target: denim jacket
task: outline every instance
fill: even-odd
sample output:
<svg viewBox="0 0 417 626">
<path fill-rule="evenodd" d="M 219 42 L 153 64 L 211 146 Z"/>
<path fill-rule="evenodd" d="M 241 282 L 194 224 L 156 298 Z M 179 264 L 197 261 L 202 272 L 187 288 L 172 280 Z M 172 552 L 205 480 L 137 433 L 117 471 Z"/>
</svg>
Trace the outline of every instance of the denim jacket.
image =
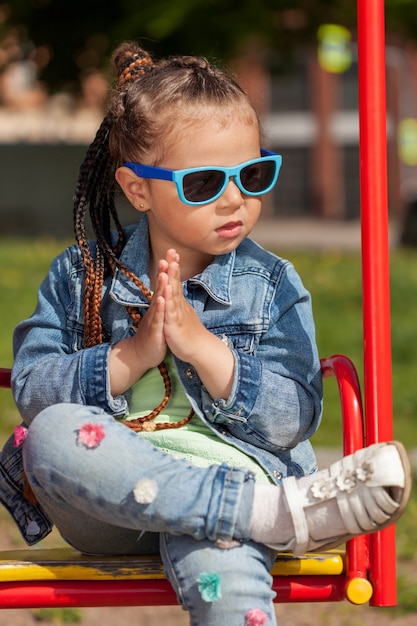
<svg viewBox="0 0 417 626">
<path fill-rule="evenodd" d="M 291 263 L 268 252 L 248 238 L 235 251 L 218 257 L 200 274 L 183 282 L 183 295 L 196 311 L 204 326 L 228 344 L 234 355 L 235 368 L 233 385 L 228 400 L 212 398 L 202 384 L 193 366 L 175 358 L 177 372 L 190 403 L 196 412 L 220 438 L 234 445 L 259 462 L 273 481 L 278 483 L 287 475 L 301 476 L 316 471 L 316 459 L 309 440 L 320 424 L 322 405 L 322 383 L 310 297 Z M 135 332 L 125 306 L 137 307 L 144 316 L 150 303 L 121 270 L 105 281 L 101 311 L 108 342 L 85 349 L 83 341 L 83 290 L 84 270 L 79 248 L 75 244 L 55 259 L 39 291 L 37 308 L 31 318 L 19 324 L 14 335 L 14 365 L 11 379 L 14 398 L 25 423 L 29 424 L 42 409 L 55 403 L 68 402 L 98 406 L 115 416 L 128 415 L 130 394 L 115 397 L 111 396 L 107 363 L 112 345 Z M 128 238 L 120 260 L 148 286 L 149 242 L 147 220 L 145 216 L 137 226 L 125 229 Z"/>
</svg>

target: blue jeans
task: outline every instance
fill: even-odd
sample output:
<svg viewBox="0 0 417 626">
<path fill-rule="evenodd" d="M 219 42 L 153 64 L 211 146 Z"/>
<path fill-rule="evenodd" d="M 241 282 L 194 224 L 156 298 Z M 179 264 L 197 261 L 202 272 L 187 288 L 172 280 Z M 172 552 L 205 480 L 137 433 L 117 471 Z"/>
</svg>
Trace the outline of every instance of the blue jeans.
<svg viewBox="0 0 417 626">
<path fill-rule="evenodd" d="M 248 540 L 254 485 L 253 475 L 245 470 L 224 465 L 199 468 L 164 453 L 98 408 L 71 404 L 58 404 L 43 410 L 32 422 L 22 451 L 25 471 L 35 495 L 66 541 L 80 551 L 90 554 L 141 554 L 155 552 L 158 538 L 166 574 L 177 593 L 179 602 L 189 613 L 191 626 L 245 626 L 246 613 L 252 609 L 262 610 L 268 617 L 268 625 L 276 624 L 272 598 L 270 569 L 276 555 L 271 549 Z M 201 590 L 201 576 L 214 575 L 220 586 L 214 596 L 207 598 Z M 239 540 L 237 547 L 225 549 L 218 546 L 215 540 Z"/>
</svg>

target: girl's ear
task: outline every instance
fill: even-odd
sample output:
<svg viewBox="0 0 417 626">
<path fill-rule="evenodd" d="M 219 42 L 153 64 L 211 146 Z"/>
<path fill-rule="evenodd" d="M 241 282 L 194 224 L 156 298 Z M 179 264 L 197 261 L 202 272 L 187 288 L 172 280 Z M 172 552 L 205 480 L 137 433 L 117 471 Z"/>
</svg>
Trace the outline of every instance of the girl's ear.
<svg viewBox="0 0 417 626">
<path fill-rule="evenodd" d="M 115 176 L 116 180 L 120 186 L 128 200 L 135 209 L 141 212 L 145 212 L 146 210 L 147 184 L 145 180 L 137 176 L 133 171 L 126 167 L 122 166 L 116 170 Z"/>
</svg>

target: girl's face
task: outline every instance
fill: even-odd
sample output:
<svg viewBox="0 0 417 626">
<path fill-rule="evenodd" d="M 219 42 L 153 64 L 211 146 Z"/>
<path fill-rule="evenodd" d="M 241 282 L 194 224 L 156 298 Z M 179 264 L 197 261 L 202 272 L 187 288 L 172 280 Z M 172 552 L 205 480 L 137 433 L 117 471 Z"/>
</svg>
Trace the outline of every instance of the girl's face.
<svg viewBox="0 0 417 626">
<path fill-rule="evenodd" d="M 141 183 L 141 200 L 134 203 L 136 209 L 147 212 L 149 222 L 151 249 L 151 263 L 156 264 L 160 258 L 164 258 L 168 249 L 173 248 L 180 254 L 183 280 L 203 270 L 217 255 L 228 253 L 237 247 L 243 239 L 249 235 L 259 217 L 261 209 L 261 198 L 245 196 L 231 179 L 222 195 L 216 200 L 208 204 L 191 207 L 180 200 L 175 183 L 171 181 L 138 178 Z M 194 125 L 184 124 L 186 131 L 176 133 L 175 141 L 170 136 L 169 150 L 165 149 L 165 157 L 157 166 L 173 170 L 206 166 L 234 166 L 260 156 L 260 141 L 258 124 L 255 118 L 250 123 L 247 114 L 241 117 L 237 114 L 230 117 L 229 123 L 220 125 L 212 116 Z"/>
</svg>

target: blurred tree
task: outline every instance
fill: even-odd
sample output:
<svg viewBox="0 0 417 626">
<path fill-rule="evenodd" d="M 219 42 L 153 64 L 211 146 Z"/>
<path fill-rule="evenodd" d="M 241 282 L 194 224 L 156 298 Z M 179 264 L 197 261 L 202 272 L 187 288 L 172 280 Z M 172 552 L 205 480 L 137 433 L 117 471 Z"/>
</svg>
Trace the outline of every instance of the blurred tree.
<svg viewBox="0 0 417 626">
<path fill-rule="evenodd" d="M 157 57 L 169 54 L 201 54 L 213 59 L 221 59 L 226 62 L 242 51 L 249 41 L 274 53 L 274 68 L 283 71 L 291 68 L 292 53 L 296 47 L 315 43 L 318 26 L 324 22 L 335 22 L 346 26 L 354 31 L 356 20 L 356 3 L 352 0 L 118 0 L 114 2 L 99 0 L 7 0 L 2 6 L 8 8 L 7 24 L 19 28 L 23 38 L 28 38 L 34 46 L 49 50 L 49 61 L 44 65 L 41 76 L 52 90 L 67 88 L 78 81 L 80 74 L 84 69 L 105 67 L 111 50 L 121 41 L 127 39 L 139 40 Z M 386 0 L 388 25 L 407 37 L 417 38 L 417 14 L 414 0 Z"/>
<path fill-rule="evenodd" d="M 324 20 L 340 20 L 341 13 L 352 24 L 354 19 L 351 0 L 232 0 L 120 0 L 111 3 L 100 0 L 73 0 L 66 2 L 59 0 L 11 0 L 8 4 L 10 14 L 8 20 L 9 25 L 18 26 L 35 47 L 48 48 L 51 60 L 43 68 L 41 76 L 52 89 L 68 88 L 71 82 L 76 82 L 83 69 L 94 67 L 99 68 L 105 65 L 111 50 L 123 39 L 138 39 L 157 56 L 172 54 L 199 54 L 226 61 L 238 53 L 248 40 L 256 40 L 277 53 L 275 65 L 285 70 L 291 59 L 291 51 L 302 43 L 314 42 L 317 26 Z"/>
<path fill-rule="evenodd" d="M 17 29 L 23 46 L 31 46 L 48 50 L 48 62 L 42 67 L 40 76 L 51 90 L 74 89 L 83 70 L 102 67 L 109 51 L 111 30 L 123 17 L 121 3 L 96 0 L 72 0 L 68 2 L 57 0 L 12 0 L 9 5 L 10 10 L 8 21 L 9 26 Z"/>
<path fill-rule="evenodd" d="M 415 0 L 385 0 L 386 16 L 387 27 L 389 32 L 401 37 L 404 40 L 417 40 L 417 13 Z"/>
</svg>

